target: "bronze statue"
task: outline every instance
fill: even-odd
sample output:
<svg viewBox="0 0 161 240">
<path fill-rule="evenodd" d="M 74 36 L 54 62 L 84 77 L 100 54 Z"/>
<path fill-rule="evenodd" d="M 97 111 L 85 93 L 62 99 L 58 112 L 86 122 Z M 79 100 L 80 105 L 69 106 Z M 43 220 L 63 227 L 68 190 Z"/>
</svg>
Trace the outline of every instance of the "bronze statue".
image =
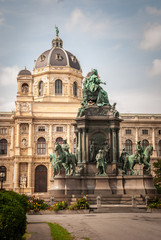
<svg viewBox="0 0 161 240">
<path fill-rule="evenodd" d="M 125 150 L 127 149 L 123 148 L 121 154 L 120 158 L 120 162 L 124 163 L 123 164 L 123 173 L 127 173 L 128 168 L 127 170 L 127 164 L 128 160 L 127 156 L 129 156 L 129 153 Z"/>
<path fill-rule="evenodd" d="M 140 165 L 142 162 L 141 161 L 143 157 L 143 147 L 141 145 L 141 141 L 138 141 L 136 146 L 137 154 L 136 152 L 135 157 L 138 161 Z"/>
<path fill-rule="evenodd" d="M 89 147 L 90 155 L 90 162 L 94 162 L 95 160 L 95 145 L 94 141 L 92 141 Z"/>
<path fill-rule="evenodd" d="M 64 143 L 63 149 L 62 146 L 58 143 L 56 141 L 54 151 L 55 149 L 56 154 L 50 154 L 49 157 L 50 162 L 52 162 L 53 170 L 53 177 L 55 177 L 56 173 L 59 175 L 60 175 L 60 171 L 63 169 L 65 169 L 65 174 L 68 175 L 75 175 L 75 169 L 77 164 L 77 160 L 75 155 L 71 153 L 69 153 L 69 146 L 66 140 L 63 140 L 63 145 Z"/>
<path fill-rule="evenodd" d="M 56 36 L 59 36 L 59 30 L 57 26 L 55 25 L 56 32 Z"/>
<path fill-rule="evenodd" d="M 98 173 L 96 175 L 106 176 L 107 175 L 106 172 L 107 166 L 107 162 L 105 160 L 103 150 L 102 151 L 101 148 L 96 156 L 96 168 L 98 169 Z"/>
<path fill-rule="evenodd" d="M 127 152 L 124 157 L 124 158 L 121 159 L 125 162 L 124 163 L 123 170 L 126 175 L 127 173 L 128 168 L 130 170 L 132 175 L 135 175 L 135 173 L 133 169 L 136 163 L 142 162 L 140 163 L 147 167 L 147 172 L 150 172 L 151 166 L 149 162 L 150 162 L 150 156 L 152 155 L 153 151 L 153 146 L 149 146 L 151 145 L 147 146 L 143 153 L 141 155 L 141 159 L 137 159 L 135 154 L 129 156 L 129 155 Z M 138 157 L 140 158 L 140 156 Z"/>
<path fill-rule="evenodd" d="M 102 84 L 106 84 L 106 83 L 101 81 L 98 75 L 98 73 L 96 69 L 93 69 L 89 76 L 86 77 L 83 84 L 83 104 L 86 105 L 89 103 L 90 104 L 95 104 L 98 106 L 110 105 L 108 98 L 107 92 L 99 85 Z"/>
</svg>

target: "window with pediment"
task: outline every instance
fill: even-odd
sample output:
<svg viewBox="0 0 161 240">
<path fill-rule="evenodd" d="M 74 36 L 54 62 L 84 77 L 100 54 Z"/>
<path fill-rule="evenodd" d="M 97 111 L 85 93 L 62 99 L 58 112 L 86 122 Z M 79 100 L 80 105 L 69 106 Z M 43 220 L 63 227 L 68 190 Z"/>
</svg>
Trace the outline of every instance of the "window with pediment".
<svg viewBox="0 0 161 240">
<path fill-rule="evenodd" d="M 132 155 L 132 144 L 133 146 L 131 139 L 130 141 L 129 139 L 125 141 L 125 148 L 127 152 L 131 155 Z"/>
<path fill-rule="evenodd" d="M 56 142 L 60 144 L 60 146 L 63 142 L 63 138 L 62 137 L 58 137 L 56 140 Z"/>
<path fill-rule="evenodd" d="M 0 154 L 3 155 L 7 155 L 7 146 L 8 144 L 6 139 L 1 139 L 0 142 Z"/>
<path fill-rule="evenodd" d="M 142 141 L 142 146 L 144 151 L 149 144 L 149 141 L 145 139 Z"/>
<path fill-rule="evenodd" d="M 37 142 L 37 153 L 38 155 L 42 155 L 46 154 L 46 142 L 45 138 L 41 137 L 40 137 Z"/>
<path fill-rule="evenodd" d="M 73 95 L 76 96 L 77 96 L 77 83 L 75 81 L 73 84 Z"/>
<path fill-rule="evenodd" d="M 40 81 L 39 83 L 38 92 L 39 96 L 43 96 L 44 89 L 44 85 L 43 81 Z"/>
<path fill-rule="evenodd" d="M 58 78 L 55 82 L 55 95 L 62 95 L 62 81 L 59 79 Z"/>
</svg>

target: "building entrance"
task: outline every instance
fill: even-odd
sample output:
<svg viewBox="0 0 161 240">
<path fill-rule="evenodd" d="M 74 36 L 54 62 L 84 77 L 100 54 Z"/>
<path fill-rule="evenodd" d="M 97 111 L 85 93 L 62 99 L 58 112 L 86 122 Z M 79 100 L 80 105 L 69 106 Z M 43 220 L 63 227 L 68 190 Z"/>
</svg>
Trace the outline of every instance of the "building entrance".
<svg viewBox="0 0 161 240">
<path fill-rule="evenodd" d="M 44 165 L 40 165 L 36 167 L 35 172 L 35 192 L 47 192 L 47 169 Z"/>
</svg>

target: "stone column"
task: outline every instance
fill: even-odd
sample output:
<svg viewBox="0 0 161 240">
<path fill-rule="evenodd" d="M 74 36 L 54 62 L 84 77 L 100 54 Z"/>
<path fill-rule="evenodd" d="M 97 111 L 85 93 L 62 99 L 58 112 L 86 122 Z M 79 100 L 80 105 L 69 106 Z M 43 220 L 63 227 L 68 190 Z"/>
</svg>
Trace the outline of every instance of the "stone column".
<svg viewBox="0 0 161 240">
<path fill-rule="evenodd" d="M 20 123 L 17 123 L 16 128 L 16 155 L 20 155 Z"/>
<path fill-rule="evenodd" d="M 79 129 L 78 132 L 78 162 L 79 164 L 82 160 L 82 138 L 81 129 Z"/>
<path fill-rule="evenodd" d="M 83 128 L 83 162 L 86 163 L 86 130 L 87 129 Z"/>
<path fill-rule="evenodd" d="M 14 166 L 14 190 L 16 191 L 17 188 L 19 188 L 19 163 L 15 161 Z"/>
<path fill-rule="evenodd" d="M 28 145 L 28 155 L 30 155 L 31 157 L 32 153 L 32 123 L 29 123 L 29 138 L 28 142 L 29 140 Z"/>
<path fill-rule="evenodd" d="M 152 138 L 153 152 L 153 156 L 156 157 L 157 155 L 156 147 L 155 140 L 155 128 L 152 128 Z"/>
<path fill-rule="evenodd" d="M 50 124 L 49 127 L 49 149 L 48 153 L 51 154 L 53 152 L 52 145 L 52 124 Z"/>
<path fill-rule="evenodd" d="M 13 150 L 14 146 L 14 128 L 12 125 L 11 130 L 11 138 L 10 151 L 10 156 L 13 156 L 14 154 L 14 148 Z"/>
<path fill-rule="evenodd" d="M 20 135 L 20 124 L 18 122 L 16 128 L 17 128 L 16 133 L 16 147 L 19 147 L 19 141 L 20 137 L 19 139 Z"/>
<path fill-rule="evenodd" d="M 67 141 L 71 149 L 70 136 L 70 125 L 68 123 L 67 128 Z"/>
<path fill-rule="evenodd" d="M 116 133 L 116 129 L 112 129 L 112 138 L 113 142 L 112 140 L 113 144 L 113 147 L 112 145 L 113 151 L 113 163 L 116 163 L 117 161 L 117 142 Z"/>
<path fill-rule="evenodd" d="M 27 185 L 28 186 L 26 187 L 31 188 L 31 173 L 32 169 L 31 166 L 31 162 L 29 162 L 28 165 L 28 177 L 27 182 L 28 180 Z"/>
<path fill-rule="evenodd" d="M 119 159 L 120 154 L 119 149 L 119 129 L 117 129 L 116 132 L 116 141 L 117 151 L 116 149 L 117 153 L 117 162 Z"/>
</svg>

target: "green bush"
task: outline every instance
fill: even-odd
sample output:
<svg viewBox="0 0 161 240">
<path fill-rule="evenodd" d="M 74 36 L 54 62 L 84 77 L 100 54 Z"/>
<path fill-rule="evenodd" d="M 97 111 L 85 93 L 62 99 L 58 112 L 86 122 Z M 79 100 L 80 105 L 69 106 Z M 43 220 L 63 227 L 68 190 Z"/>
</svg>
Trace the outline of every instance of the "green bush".
<svg viewBox="0 0 161 240">
<path fill-rule="evenodd" d="M 73 205 L 69 206 L 69 209 L 72 210 L 78 210 L 89 209 L 89 205 L 90 206 L 86 198 L 84 197 L 82 197 L 76 200 L 78 201 Z"/>
<path fill-rule="evenodd" d="M 149 200 L 148 207 L 149 208 L 154 208 L 161 209 L 161 198 L 157 196 L 153 197 L 155 198 Z"/>
<path fill-rule="evenodd" d="M 61 201 L 63 202 L 59 202 L 53 205 L 50 209 L 51 210 L 53 210 L 57 212 L 57 211 L 66 209 L 67 207 L 67 201 Z"/>
<path fill-rule="evenodd" d="M 0 194 L 0 239 L 3 240 L 20 240 L 24 234 L 26 230 L 26 199 L 24 196 L 20 196 L 19 194 L 9 191 L 1 191 Z"/>
<path fill-rule="evenodd" d="M 35 196 L 33 196 L 29 198 L 28 201 L 27 209 L 28 211 L 33 210 L 36 212 L 42 210 L 46 210 L 48 207 L 48 205 L 42 200 L 35 198 Z"/>
</svg>

